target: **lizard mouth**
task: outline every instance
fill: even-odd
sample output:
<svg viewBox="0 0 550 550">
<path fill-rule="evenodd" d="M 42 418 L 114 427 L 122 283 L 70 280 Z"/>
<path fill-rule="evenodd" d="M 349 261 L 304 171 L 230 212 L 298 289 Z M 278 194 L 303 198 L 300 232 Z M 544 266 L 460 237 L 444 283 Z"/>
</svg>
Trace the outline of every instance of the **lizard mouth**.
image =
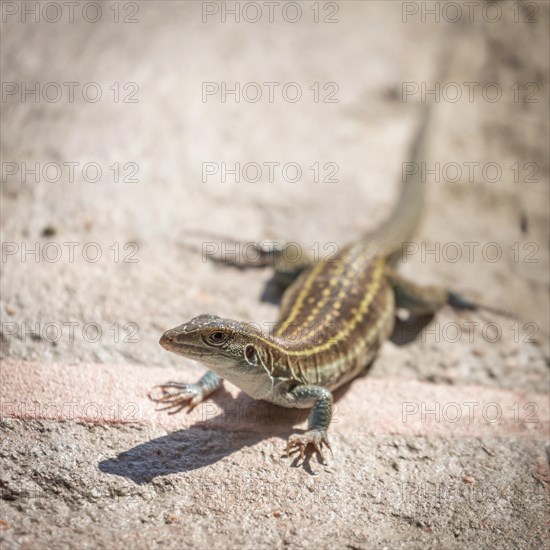
<svg viewBox="0 0 550 550">
<path fill-rule="evenodd" d="M 203 347 L 192 344 L 177 342 L 174 336 L 166 333 L 160 337 L 159 343 L 165 350 L 193 359 L 200 359 L 206 355 Z"/>
</svg>

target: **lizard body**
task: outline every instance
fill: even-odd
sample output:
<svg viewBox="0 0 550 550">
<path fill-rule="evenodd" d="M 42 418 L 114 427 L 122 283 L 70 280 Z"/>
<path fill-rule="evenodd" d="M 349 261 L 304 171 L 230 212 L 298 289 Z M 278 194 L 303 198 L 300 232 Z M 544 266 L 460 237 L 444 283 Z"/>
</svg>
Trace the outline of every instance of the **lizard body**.
<svg viewBox="0 0 550 550">
<path fill-rule="evenodd" d="M 332 257 L 315 263 L 290 265 L 284 261 L 284 248 L 272 256 L 272 263 L 289 286 L 284 294 L 278 322 L 272 334 L 263 333 L 251 325 L 210 315 L 201 315 L 163 334 L 159 343 L 167 350 L 201 362 L 211 369 L 197 384 L 168 383 L 162 386 L 162 397 L 158 400 L 178 409 L 187 404 L 193 407 L 221 386 L 224 378 L 254 398 L 265 400 L 284 407 L 311 408 L 308 430 L 305 434 L 294 434 L 288 439 L 287 450 L 298 447 L 303 458 L 305 448 L 311 443 L 323 457 L 322 444 L 330 448 L 327 433 L 332 411 L 332 391 L 360 374 L 374 358 L 381 345 L 391 334 L 394 324 L 396 307 L 405 307 L 413 313 L 432 313 L 447 302 L 462 308 L 476 306 L 441 287 L 421 287 L 402 278 L 393 271 L 396 255 L 417 226 L 424 203 L 424 192 L 418 168 L 423 158 L 427 136 L 428 116 L 427 110 L 412 148 L 413 169 L 403 180 L 399 197 L 390 216 L 379 228 L 345 247 Z"/>
</svg>

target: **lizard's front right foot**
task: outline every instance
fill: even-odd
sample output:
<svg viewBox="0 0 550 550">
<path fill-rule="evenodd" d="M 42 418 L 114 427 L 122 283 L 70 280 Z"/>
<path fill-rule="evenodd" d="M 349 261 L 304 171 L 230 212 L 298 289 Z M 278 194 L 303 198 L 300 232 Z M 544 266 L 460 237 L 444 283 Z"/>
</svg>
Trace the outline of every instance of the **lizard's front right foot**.
<svg viewBox="0 0 550 550">
<path fill-rule="evenodd" d="M 326 462 L 322 449 L 323 443 L 327 447 L 332 455 L 332 450 L 328 440 L 327 432 L 323 429 L 313 429 L 301 434 L 293 434 L 288 438 L 286 452 L 288 457 L 290 452 L 294 448 L 299 448 L 301 460 L 303 460 L 305 456 L 305 451 L 308 445 L 312 445 L 319 454 L 324 462 Z"/>
<path fill-rule="evenodd" d="M 204 397 L 203 389 L 197 384 L 180 383 L 171 381 L 155 387 L 151 390 L 153 391 L 158 387 L 161 391 L 160 396 L 154 396 L 149 391 L 148 398 L 155 402 L 166 405 L 166 406 L 156 410 L 160 411 L 169 410 L 168 414 L 175 414 L 188 405 L 190 410 L 203 401 Z"/>
</svg>

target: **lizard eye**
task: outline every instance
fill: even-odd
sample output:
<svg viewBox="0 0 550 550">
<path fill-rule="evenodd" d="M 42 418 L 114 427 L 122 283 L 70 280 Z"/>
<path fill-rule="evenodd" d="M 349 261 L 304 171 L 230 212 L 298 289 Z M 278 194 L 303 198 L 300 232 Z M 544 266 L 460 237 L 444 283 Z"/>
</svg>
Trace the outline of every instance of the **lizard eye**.
<svg viewBox="0 0 550 550">
<path fill-rule="evenodd" d="M 226 340 L 227 338 L 227 334 L 221 331 L 215 331 L 211 333 L 210 333 L 207 338 L 208 342 L 214 345 L 219 345 L 223 344 Z"/>
<path fill-rule="evenodd" d="M 254 346 L 252 345 L 248 345 L 245 349 L 245 358 L 247 362 L 251 365 L 256 365 L 258 361 L 258 358 L 256 350 Z"/>
</svg>

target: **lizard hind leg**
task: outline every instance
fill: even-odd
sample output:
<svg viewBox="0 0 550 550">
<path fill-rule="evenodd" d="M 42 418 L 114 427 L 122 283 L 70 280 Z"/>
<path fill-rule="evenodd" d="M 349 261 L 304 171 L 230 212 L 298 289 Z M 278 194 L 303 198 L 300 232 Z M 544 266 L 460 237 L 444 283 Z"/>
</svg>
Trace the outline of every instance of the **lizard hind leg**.
<svg viewBox="0 0 550 550">
<path fill-rule="evenodd" d="M 236 241 L 224 241 L 224 245 L 231 243 L 231 251 L 219 254 L 210 253 L 206 255 L 214 261 L 242 269 L 272 267 L 274 271 L 274 280 L 283 290 L 290 286 L 302 272 L 311 266 L 313 262 L 308 252 L 301 246 L 294 242 L 279 243 L 273 242 L 240 244 Z M 218 246 L 217 250 L 223 248 Z"/>
<path fill-rule="evenodd" d="M 449 296 L 449 292 L 443 287 L 429 285 L 423 286 L 417 284 L 403 277 L 392 270 L 387 270 L 388 278 L 394 290 L 396 302 L 396 307 L 405 309 L 415 316 L 432 315 L 444 305 L 448 303 Z"/>
<path fill-rule="evenodd" d="M 283 245 L 273 256 L 274 279 L 282 288 L 286 289 L 306 270 L 313 264 L 313 260 L 303 247 L 295 243 L 290 242 Z"/>
<path fill-rule="evenodd" d="M 267 284 L 262 295 L 262 301 L 265 301 L 282 305 L 279 317 L 289 306 L 297 293 L 291 290 L 296 286 L 292 284 L 313 265 L 313 261 L 307 252 L 299 245 L 295 243 L 286 243 L 280 247 L 271 249 L 263 248 L 260 253 L 266 263 L 273 268 L 273 275 Z"/>
<path fill-rule="evenodd" d="M 425 316 L 433 314 L 443 306 L 448 305 L 457 310 L 467 310 L 472 311 L 483 310 L 500 315 L 511 317 L 511 315 L 505 311 L 475 302 L 463 296 L 458 293 L 441 286 L 429 285 L 419 285 L 403 277 L 390 268 L 388 268 L 386 274 L 394 290 L 396 301 L 396 307 L 408 310 L 413 316 Z"/>
</svg>

